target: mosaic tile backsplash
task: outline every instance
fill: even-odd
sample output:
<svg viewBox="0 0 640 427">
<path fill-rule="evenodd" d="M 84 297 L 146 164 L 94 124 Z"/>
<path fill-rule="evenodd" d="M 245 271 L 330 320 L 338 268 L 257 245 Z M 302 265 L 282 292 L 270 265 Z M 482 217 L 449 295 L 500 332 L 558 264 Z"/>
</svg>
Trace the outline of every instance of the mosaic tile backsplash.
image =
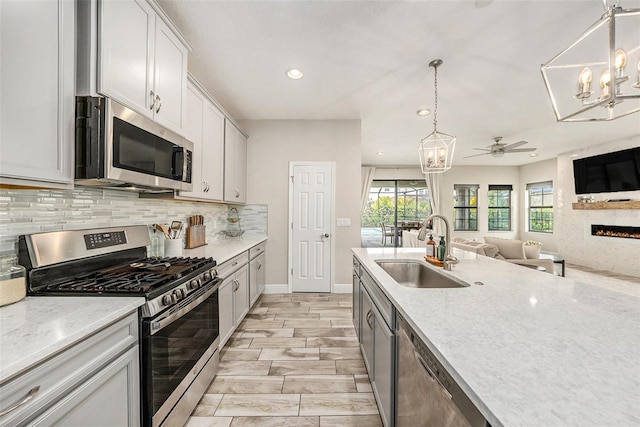
<svg viewBox="0 0 640 427">
<path fill-rule="evenodd" d="M 241 226 L 245 236 L 256 236 L 261 237 L 267 235 L 267 205 L 255 205 L 237 206 L 218 204 L 139 198 L 138 194 L 124 191 L 77 187 L 73 190 L 36 190 L 0 189 L 0 255 L 15 254 L 15 244 L 19 235 L 68 229 L 76 229 L 130 225 L 150 225 L 156 223 L 169 223 L 173 220 L 186 221 L 189 215 L 204 215 L 208 241 L 226 239 L 223 231 L 227 226 L 227 219 L 230 209 L 235 207 L 238 211 Z"/>
</svg>

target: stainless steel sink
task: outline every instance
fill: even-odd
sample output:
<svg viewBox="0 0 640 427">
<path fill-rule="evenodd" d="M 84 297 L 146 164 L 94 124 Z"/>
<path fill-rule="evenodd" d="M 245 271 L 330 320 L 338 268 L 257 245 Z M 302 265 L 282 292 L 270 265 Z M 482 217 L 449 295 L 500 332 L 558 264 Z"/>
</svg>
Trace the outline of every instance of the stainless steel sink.
<svg viewBox="0 0 640 427">
<path fill-rule="evenodd" d="M 462 288 L 470 285 L 459 282 L 439 273 L 428 267 L 421 262 L 416 260 L 376 260 L 375 262 L 399 284 L 406 287 L 419 288 Z"/>
</svg>

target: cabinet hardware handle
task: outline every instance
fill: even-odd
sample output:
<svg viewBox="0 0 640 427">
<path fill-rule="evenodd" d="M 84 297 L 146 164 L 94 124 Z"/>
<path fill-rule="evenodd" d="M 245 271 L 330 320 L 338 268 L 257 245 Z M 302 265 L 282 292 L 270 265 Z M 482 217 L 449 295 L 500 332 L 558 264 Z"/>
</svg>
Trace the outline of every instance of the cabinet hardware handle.
<svg viewBox="0 0 640 427">
<path fill-rule="evenodd" d="M 238 264 L 237 260 L 236 262 L 234 262 L 233 261 L 232 266 L 234 266 Z"/>
<path fill-rule="evenodd" d="M 156 110 L 156 114 L 158 114 L 160 110 L 162 105 L 161 98 L 157 95 L 156 94 L 156 99 L 158 102 L 158 106 Z"/>
<path fill-rule="evenodd" d="M 371 322 L 371 318 L 373 314 L 372 310 L 369 310 L 366 316 L 366 320 L 368 325 L 370 329 L 373 329 L 373 326 Z"/>
<path fill-rule="evenodd" d="M 40 386 L 36 386 L 30 390 L 25 398 L 21 401 L 15 404 L 9 408 L 1 412 L 0 413 L 0 417 L 5 415 L 17 409 L 35 397 L 35 395 L 39 392 L 40 388 Z"/>
<path fill-rule="evenodd" d="M 257 268 L 259 271 L 262 267 L 262 263 L 258 262 L 258 266 Z"/>
<path fill-rule="evenodd" d="M 447 398 L 451 400 L 452 396 L 439 379 L 433 372 L 429 367 L 426 362 L 420 354 L 414 349 L 414 353 L 417 359 L 422 366 L 426 371 L 431 378 L 439 385 L 444 393 L 447 397 Z"/>
<path fill-rule="evenodd" d="M 238 189 L 234 190 L 236 191 L 236 193 L 235 197 L 238 198 L 240 195 L 240 190 Z"/>
<path fill-rule="evenodd" d="M 150 92 L 151 101 L 150 110 L 153 110 L 155 106 L 155 102 L 156 98 L 154 93 L 152 89 Z"/>
</svg>

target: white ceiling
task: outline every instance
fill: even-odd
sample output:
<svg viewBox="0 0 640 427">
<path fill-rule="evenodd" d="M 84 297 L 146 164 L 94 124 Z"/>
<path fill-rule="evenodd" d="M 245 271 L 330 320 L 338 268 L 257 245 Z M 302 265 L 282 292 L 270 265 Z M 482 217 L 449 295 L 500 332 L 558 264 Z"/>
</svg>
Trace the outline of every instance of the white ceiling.
<svg viewBox="0 0 640 427">
<path fill-rule="evenodd" d="M 599 18 L 603 11 L 601 0 L 577 1 L 507 0 L 449 1 L 250 1 L 158 0 L 162 7 L 195 48 L 189 57 L 189 71 L 237 119 L 360 119 L 362 124 L 362 164 L 419 166 L 417 148 L 421 138 L 433 131 L 433 116 L 417 117 L 416 110 L 434 107 L 433 70 L 427 66 L 432 59 L 440 58 L 445 62 L 438 70 L 439 91 L 438 130 L 458 137 L 454 165 L 518 165 L 544 160 L 575 149 L 640 134 L 640 113 L 610 122 L 588 123 L 557 123 L 540 74 L 540 66 L 564 48 Z M 529 147 L 538 147 L 539 157 L 531 158 L 528 153 L 510 154 L 498 159 L 488 155 L 466 159 L 461 157 L 480 153 L 471 148 L 490 146 L 494 136 L 502 136 L 505 144 L 527 139 Z M 305 76 L 297 82 L 286 77 L 289 68 L 300 68 Z M 623 7 L 640 7 L 640 0 L 621 0 Z"/>
</svg>

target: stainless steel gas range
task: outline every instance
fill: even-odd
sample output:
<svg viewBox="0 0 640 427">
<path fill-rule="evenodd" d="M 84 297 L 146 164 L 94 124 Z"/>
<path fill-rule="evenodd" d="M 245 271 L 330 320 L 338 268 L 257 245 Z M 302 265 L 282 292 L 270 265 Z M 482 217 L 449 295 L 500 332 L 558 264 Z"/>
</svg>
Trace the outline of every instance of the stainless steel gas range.
<svg viewBox="0 0 640 427">
<path fill-rule="evenodd" d="M 210 258 L 146 258 L 146 248 L 150 243 L 147 226 L 126 226 L 95 229 L 59 231 L 20 236 L 18 245 L 19 261 L 28 271 L 28 294 L 47 296 L 142 296 L 147 302 L 140 308 L 141 402 L 141 419 L 144 426 L 183 425 L 215 375 L 218 366 L 219 320 L 218 289 L 221 281 L 216 275 L 216 262 Z"/>
</svg>

